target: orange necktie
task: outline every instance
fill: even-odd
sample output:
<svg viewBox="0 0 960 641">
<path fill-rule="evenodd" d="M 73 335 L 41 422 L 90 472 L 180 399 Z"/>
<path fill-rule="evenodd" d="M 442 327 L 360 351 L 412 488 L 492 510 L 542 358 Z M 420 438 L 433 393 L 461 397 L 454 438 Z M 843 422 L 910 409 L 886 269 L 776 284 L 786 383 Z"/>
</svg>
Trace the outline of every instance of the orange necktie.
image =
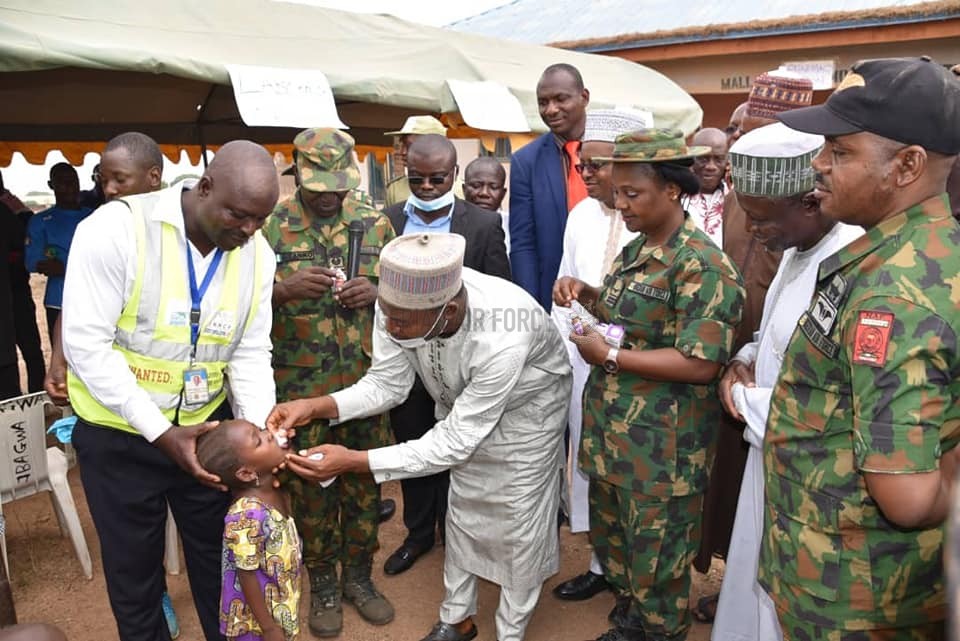
<svg viewBox="0 0 960 641">
<path fill-rule="evenodd" d="M 588 196 L 585 184 L 579 172 L 575 169 L 579 161 L 579 156 L 578 152 L 581 144 L 578 140 L 567 141 L 564 145 L 564 150 L 568 158 L 567 192 L 568 212 Z"/>
</svg>

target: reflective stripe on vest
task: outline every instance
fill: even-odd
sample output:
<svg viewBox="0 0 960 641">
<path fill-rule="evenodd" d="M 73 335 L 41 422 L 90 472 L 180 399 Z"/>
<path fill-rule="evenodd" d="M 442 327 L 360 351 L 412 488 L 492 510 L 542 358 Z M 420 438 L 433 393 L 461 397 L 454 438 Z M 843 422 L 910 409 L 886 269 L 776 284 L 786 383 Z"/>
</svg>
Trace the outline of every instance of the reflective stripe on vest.
<svg viewBox="0 0 960 641">
<path fill-rule="evenodd" d="M 155 192 L 141 198 L 121 199 L 130 209 L 134 222 L 137 251 L 137 270 L 132 291 L 117 323 L 113 348 L 121 353 L 138 382 L 169 421 L 174 422 L 179 404 L 178 425 L 189 425 L 204 421 L 225 399 L 224 370 L 243 335 L 255 316 L 263 277 L 259 245 L 266 242 L 258 232 L 243 247 L 227 252 L 222 263 L 223 278 L 220 287 L 204 299 L 201 310 L 200 330 L 194 367 L 206 368 L 210 401 L 193 407 L 180 403 L 184 371 L 190 367 L 190 300 L 185 251 L 185 242 L 175 226 L 153 220 L 150 214 L 161 197 Z M 68 388 L 71 404 L 78 415 L 92 423 L 137 433 L 124 419 L 99 403 L 82 382 L 70 373 L 68 377 Z"/>
</svg>

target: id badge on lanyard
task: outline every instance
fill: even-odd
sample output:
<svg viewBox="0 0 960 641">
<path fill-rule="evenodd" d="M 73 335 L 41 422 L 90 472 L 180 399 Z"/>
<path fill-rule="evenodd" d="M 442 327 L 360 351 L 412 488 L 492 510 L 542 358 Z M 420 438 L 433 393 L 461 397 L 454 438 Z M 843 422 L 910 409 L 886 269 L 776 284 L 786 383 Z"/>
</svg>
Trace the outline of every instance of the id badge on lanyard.
<svg viewBox="0 0 960 641">
<path fill-rule="evenodd" d="M 191 300 L 190 322 L 191 340 L 191 350 L 189 367 L 183 371 L 183 401 L 188 406 L 198 406 L 210 402 L 209 380 L 206 368 L 196 366 L 196 352 L 200 331 L 201 305 L 202 299 L 222 259 L 223 250 L 218 247 L 199 288 L 196 282 L 196 276 L 191 251 L 188 245 L 187 250 L 188 269 Z"/>
</svg>

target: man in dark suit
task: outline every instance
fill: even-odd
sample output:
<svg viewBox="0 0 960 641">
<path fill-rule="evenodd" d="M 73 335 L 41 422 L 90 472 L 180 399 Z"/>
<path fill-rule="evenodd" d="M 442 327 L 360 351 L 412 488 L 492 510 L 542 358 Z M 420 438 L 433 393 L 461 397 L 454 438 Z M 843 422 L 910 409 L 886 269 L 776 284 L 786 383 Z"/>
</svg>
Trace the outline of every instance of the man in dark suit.
<svg viewBox="0 0 960 641">
<path fill-rule="evenodd" d="M 515 282 L 534 297 L 547 310 L 551 309 L 553 285 L 557 275 L 562 254 L 563 238 L 568 212 L 587 195 L 585 186 L 575 167 L 578 162 L 579 143 L 584 131 L 589 94 L 577 69 L 569 64 L 554 64 L 544 71 L 537 85 L 537 96 L 540 115 L 550 131 L 513 154 L 511 163 L 509 221 L 511 244 L 511 262 Z"/>
<path fill-rule="evenodd" d="M 466 239 L 464 265 L 480 272 L 510 280 L 511 273 L 499 214 L 478 207 L 455 196 L 453 190 L 458 168 L 455 146 L 442 135 L 429 134 L 419 136 L 411 143 L 407 152 L 407 176 L 412 193 L 405 202 L 386 207 L 383 212 L 391 222 L 397 235 L 431 232 L 446 232 L 460 234 Z M 403 500 L 403 520 L 409 532 L 404 542 L 384 563 L 385 574 L 394 575 L 406 571 L 421 556 L 434 546 L 438 526 L 442 541 L 450 473 L 444 473 L 401 481 Z M 397 442 L 417 439 L 433 427 L 435 421 L 434 402 L 418 377 L 406 401 L 390 412 L 390 422 Z"/>
</svg>

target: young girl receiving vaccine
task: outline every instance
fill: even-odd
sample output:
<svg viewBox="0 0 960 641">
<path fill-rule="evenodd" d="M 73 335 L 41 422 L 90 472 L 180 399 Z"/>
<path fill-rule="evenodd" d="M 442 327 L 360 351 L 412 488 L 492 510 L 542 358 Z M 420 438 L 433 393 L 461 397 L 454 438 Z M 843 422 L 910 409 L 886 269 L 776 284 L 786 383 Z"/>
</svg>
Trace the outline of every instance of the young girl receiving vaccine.
<svg viewBox="0 0 960 641">
<path fill-rule="evenodd" d="M 220 477 L 223 483 L 232 489 L 234 500 L 225 517 L 220 622 L 220 629 L 229 641 L 296 641 L 299 637 L 298 615 L 301 587 L 301 543 L 283 491 L 274 487 L 272 470 L 284 460 L 285 452 L 271 434 L 244 420 L 225 421 L 199 439 L 197 449 L 198 460 L 204 468 Z"/>
</svg>

